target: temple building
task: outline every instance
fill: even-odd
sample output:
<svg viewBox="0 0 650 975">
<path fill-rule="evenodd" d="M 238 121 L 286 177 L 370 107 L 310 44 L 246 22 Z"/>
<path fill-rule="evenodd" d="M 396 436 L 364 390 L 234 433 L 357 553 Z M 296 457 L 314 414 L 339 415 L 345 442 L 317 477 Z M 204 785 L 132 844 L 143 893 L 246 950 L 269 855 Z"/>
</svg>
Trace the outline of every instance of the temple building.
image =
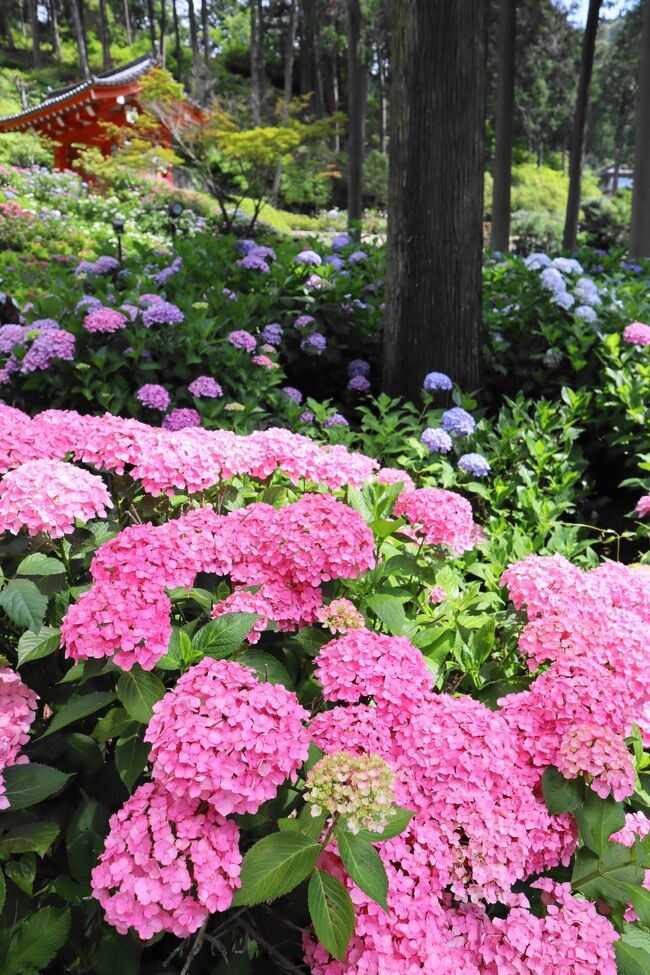
<svg viewBox="0 0 650 975">
<path fill-rule="evenodd" d="M 69 170 L 76 155 L 75 144 L 98 147 L 105 155 L 111 155 L 113 144 L 102 123 L 111 123 L 121 127 L 131 125 L 138 111 L 138 96 L 140 92 L 140 79 L 157 65 L 152 56 L 146 55 L 130 63 L 94 76 L 89 79 L 61 89 L 51 91 L 42 103 L 0 120 L 0 133 L 34 131 L 49 138 L 54 144 L 54 164 L 56 170 Z"/>
</svg>

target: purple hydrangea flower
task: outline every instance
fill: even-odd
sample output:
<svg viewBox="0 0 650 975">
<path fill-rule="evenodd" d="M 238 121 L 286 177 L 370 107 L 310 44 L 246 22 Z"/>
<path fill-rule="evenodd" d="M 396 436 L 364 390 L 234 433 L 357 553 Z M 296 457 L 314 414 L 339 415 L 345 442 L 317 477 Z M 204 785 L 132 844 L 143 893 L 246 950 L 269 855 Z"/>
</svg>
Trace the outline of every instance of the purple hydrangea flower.
<svg viewBox="0 0 650 975">
<path fill-rule="evenodd" d="M 255 349 L 257 344 L 256 340 L 252 334 L 245 330 L 236 330 L 229 333 L 227 338 L 231 345 L 238 349 L 242 349 L 248 352 L 253 352 Z"/>
<path fill-rule="evenodd" d="M 237 301 L 238 297 L 237 293 L 226 287 L 222 287 L 222 294 L 230 301 Z"/>
<path fill-rule="evenodd" d="M 11 353 L 15 345 L 24 346 L 27 340 L 26 336 L 31 331 L 30 327 L 17 324 L 5 324 L 0 327 L 0 353 L 7 354 Z"/>
<path fill-rule="evenodd" d="M 423 387 L 425 391 L 430 392 L 441 390 L 447 391 L 453 389 L 453 383 L 450 377 L 443 373 L 439 372 L 431 372 L 425 376 Z"/>
<path fill-rule="evenodd" d="M 94 273 L 104 275 L 108 274 L 120 269 L 120 263 L 116 258 L 105 255 L 100 257 L 95 261 L 94 268 Z"/>
<path fill-rule="evenodd" d="M 368 259 L 368 256 L 366 252 L 360 250 L 352 253 L 348 258 L 348 263 L 353 264 L 357 263 L 362 262 Z"/>
<path fill-rule="evenodd" d="M 169 413 L 163 420 L 162 425 L 163 428 L 170 431 L 178 431 L 185 428 L 201 426 L 201 419 L 200 415 L 196 410 L 189 408 L 176 408 Z"/>
<path fill-rule="evenodd" d="M 146 293 L 141 295 L 139 299 L 140 303 L 146 305 L 159 301 L 163 300 L 159 295 L 152 293 Z"/>
<path fill-rule="evenodd" d="M 169 406 L 171 401 L 169 393 L 163 386 L 156 384 L 145 384 L 136 392 L 136 399 L 146 407 L 162 412 L 166 411 Z"/>
<path fill-rule="evenodd" d="M 181 324 L 184 320 L 184 314 L 177 306 L 161 299 L 151 302 L 142 315 L 142 321 L 144 326 L 148 328 L 157 324 L 168 324 L 166 325 Z"/>
<path fill-rule="evenodd" d="M 199 398 L 207 398 L 211 399 L 223 396 L 223 390 L 219 383 L 212 377 L 203 375 L 198 377 L 188 386 L 188 390 L 192 396 Z"/>
<path fill-rule="evenodd" d="M 349 377 L 362 376 L 367 376 L 370 371 L 370 364 L 365 360 L 359 359 L 355 359 L 348 364 L 347 371 Z"/>
<path fill-rule="evenodd" d="M 132 323 L 135 320 L 139 313 L 139 309 L 134 305 L 127 303 L 120 306 L 120 310 L 126 314 Z"/>
<path fill-rule="evenodd" d="M 483 456 L 477 453 L 469 453 L 461 456 L 458 461 L 458 466 L 462 469 L 476 477 L 484 477 L 490 472 L 490 464 Z"/>
<path fill-rule="evenodd" d="M 305 410 L 300 414 L 299 419 L 301 422 L 309 424 L 313 423 L 314 417 L 313 412 L 309 410 Z"/>
<path fill-rule="evenodd" d="M 256 241 L 252 239 L 243 239 L 238 241 L 236 245 L 239 251 L 244 254 L 247 254 L 252 251 L 257 247 Z"/>
<path fill-rule="evenodd" d="M 328 428 L 333 427 L 338 425 L 345 426 L 349 426 L 347 419 L 339 413 L 335 412 L 323 421 L 323 426 Z"/>
<path fill-rule="evenodd" d="M 301 341 L 301 350 L 312 353 L 320 356 L 325 350 L 327 344 L 325 336 L 317 332 L 304 336 Z"/>
<path fill-rule="evenodd" d="M 182 268 L 182 259 L 178 257 L 167 267 L 160 270 L 154 277 L 155 282 L 159 285 L 163 285 L 175 274 Z"/>
<path fill-rule="evenodd" d="M 349 246 L 353 243 L 352 237 L 347 232 L 343 232 L 336 235 L 332 241 L 331 245 L 333 250 L 337 251 Z"/>
<path fill-rule="evenodd" d="M 347 385 L 347 390 L 363 393 L 367 392 L 370 388 L 370 382 L 365 376 L 359 375 L 351 377 Z"/>
<path fill-rule="evenodd" d="M 422 434 L 421 438 L 421 442 L 428 448 L 431 453 L 448 453 L 452 447 L 452 441 L 450 436 L 445 430 L 437 428 L 426 428 Z"/>
<path fill-rule="evenodd" d="M 271 247 L 263 245 L 256 245 L 250 253 L 251 253 L 268 261 L 268 260 L 272 261 L 276 260 L 276 253 Z"/>
<path fill-rule="evenodd" d="M 298 405 L 302 404 L 303 396 L 302 394 L 296 387 L 286 386 L 281 388 L 286 397 L 293 401 Z"/>
<path fill-rule="evenodd" d="M 295 263 L 313 266 L 321 266 L 322 260 L 319 254 L 312 250 L 307 249 L 300 252 L 294 259 Z"/>
<path fill-rule="evenodd" d="M 75 275 L 78 276 L 89 273 L 94 273 L 95 269 L 95 263 L 86 260 L 82 260 L 77 267 L 75 271 Z"/>
<path fill-rule="evenodd" d="M 56 330 L 61 328 L 60 324 L 56 320 L 49 318 L 34 320 L 31 325 L 31 329 L 37 329 L 41 331 Z"/>
<path fill-rule="evenodd" d="M 270 323 L 261 330 L 261 337 L 262 341 L 273 346 L 278 346 L 282 343 L 283 333 L 282 326 L 278 323 Z"/>
<path fill-rule="evenodd" d="M 441 420 L 442 426 L 446 432 L 460 436 L 470 435 L 475 430 L 475 422 L 472 416 L 466 411 L 459 407 L 455 407 L 443 413 Z"/>
<path fill-rule="evenodd" d="M 345 265 L 344 259 L 337 254 L 333 254 L 325 257 L 324 263 L 330 265 L 337 271 L 341 271 Z"/>
<path fill-rule="evenodd" d="M 307 314 L 306 315 L 302 315 L 297 318 L 294 323 L 294 327 L 299 330 L 301 330 L 307 327 L 317 320 L 312 316 Z"/>
<path fill-rule="evenodd" d="M 319 290 L 325 287 L 326 283 L 323 279 L 316 274 L 312 274 L 306 279 L 305 285 L 307 288 Z"/>
<path fill-rule="evenodd" d="M 74 357 L 75 345 L 75 336 L 70 332 L 60 329 L 53 329 L 41 332 L 34 341 L 21 363 L 20 369 L 21 373 L 28 373 L 47 369 L 53 361 L 58 360 L 72 361 Z"/>
<path fill-rule="evenodd" d="M 267 273 L 270 271 L 270 267 L 264 258 L 253 251 L 241 259 L 236 262 L 242 268 L 261 271 L 263 273 Z"/>
<path fill-rule="evenodd" d="M 83 309 L 93 310 L 102 307 L 102 303 L 97 297 L 90 295 L 83 295 L 81 299 L 77 303 L 75 307 L 75 313 L 79 313 Z"/>
</svg>

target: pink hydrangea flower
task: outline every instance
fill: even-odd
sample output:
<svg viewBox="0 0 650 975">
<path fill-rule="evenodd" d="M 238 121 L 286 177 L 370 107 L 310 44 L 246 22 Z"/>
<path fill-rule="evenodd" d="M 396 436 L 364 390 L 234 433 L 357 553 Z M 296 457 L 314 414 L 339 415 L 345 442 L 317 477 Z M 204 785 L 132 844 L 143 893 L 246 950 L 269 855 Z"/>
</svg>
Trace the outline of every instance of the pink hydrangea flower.
<svg viewBox="0 0 650 975">
<path fill-rule="evenodd" d="M 3 769 L 26 760 L 19 757 L 20 749 L 30 741 L 28 732 L 35 715 L 37 703 L 37 695 L 21 680 L 20 675 L 8 667 L 0 667 L 0 810 L 9 808 L 9 803 L 6 797 L 3 776 Z"/>
<path fill-rule="evenodd" d="M 636 513 L 638 514 L 639 518 L 645 518 L 650 512 L 650 495 L 645 495 L 639 499 L 635 508 Z"/>
<path fill-rule="evenodd" d="M 590 787 L 602 798 L 606 798 L 611 792 L 617 802 L 635 793 L 635 772 L 631 756 L 622 737 L 613 734 L 609 729 L 590 723 L 583 723 L 569 728 L 560 742 L 558 762 L 558 768 L 566 778 L 575 778 L 580 774 L 588 776 Z"/>
<path fill-rule="evenodd" d="M 629 344 L 642 345 L 650 345 L 650 327 L 646 324 L 638 322 L 634 322 L 626 327 L 623 332 L 623 340 Z"/>
<path fill-rule="evenodd" d="M 104 517 L 113 504 L 102 478 L 70 464 L 54 460 L 32 460 L 7 473 L 0 483 L 0 532 L 8 531 L 16 535 L 24 526 L 30 536 L 44 532 L 55 538 L 74 532 L 76 521 L 86 522 L 95 517 Z"/>
<path fill-rule="evenodd" d="M 309 715 L 300 705 L 295 695 L 279 685 L 260 683 L 253 671 L 232 662 L 205 658 L 181 677 L 172 691 L 154 706 L 154 714 L 144 738 L 152 744 L 153 778 L 175 796 L 203 800 L 222 815 L 256 812 L 263 803 L 275 796 L 280 785 L 288 779 L 294 781 L 297 770 L 307 759 L 309 736 L 304 724 Z"/>
<path fill-rule="evenodd" d="M 343 634 L 351 630 L 364 627 L 365 623 L 364 617 L 348 599 L 342 598 L 334 600 L 327 605 L 320 608 L 315 615 L 318 621 L 327 629 L 334 634 Z"/>
<path fill-rule="evenodd" d="M 106 307 L 101 307 L 90 312 L 84 317 L 83 326 L 86 331 L 92 333 L 111 333 L 125 328 L 128 322 L 127 317 L 120 312 Z"/>
<path fill-rule="evenodd" d="M 120 810 L 111 817 L 104 849 L 92 874 L 91 885 L 93 895 L 103 908 L 106 921 L 124 935 L 132 928 L 144 941 L 161 932 L 169 932 L 184 939 L 197 930 L 210 913 L 229 909 L 234 892 L 240 885 L 239 875 L 242 860 L 239 850 L 239 829 L 233 821 L 225 820 L 211 807 L 202 807 L 182 796 L 176 796 L 153 783 L 140 786 Z"/>
<path fill-rule="evenodd" d="M 397 516 L 403 515 L 415 530 L 416 538 L 430 545 L 443 545 L 458 553 L 466 552 L 475 546 L 474 534 L 475 526 L 470 503 L 457 493 L 438 488 L 424 488 L 402 492 L 396 502 L 394 512 Z"/>
<path fill-rule="evenodd" d="M 430 589 L 428 593 L 429 599 L 432 604 L 439 604 L 447 600 L 447 594 L 445 590 L 440 586 L 435 586 Z"/>
</svg>

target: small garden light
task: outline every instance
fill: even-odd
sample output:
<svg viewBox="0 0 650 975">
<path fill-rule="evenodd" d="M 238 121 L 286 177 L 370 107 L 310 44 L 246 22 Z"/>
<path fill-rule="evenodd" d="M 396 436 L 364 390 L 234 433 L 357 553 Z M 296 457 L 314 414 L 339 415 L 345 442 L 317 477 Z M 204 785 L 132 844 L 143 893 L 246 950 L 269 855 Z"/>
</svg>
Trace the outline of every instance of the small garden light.
<svg viewBox="0 0 650 975">
<path fill-rule="evenodd" d="M 118 244 L 118 259 L 121 265 L 123 260 L 122 243 L 122 234 L 124 233 L 125 225 L 124 217 L 116 217 L 112 222 L 112 226 L 117 236 Z"/>
<path fill-rule="evenodd" d="M 184 209 L 184 204 L 179 201 L 173 201 L 169 204 L 168 211 L 170 222 L 170 232 L 173 240 L 175 239 L 177 230 L 177 222 L 181 215 Z"/>
</svg>

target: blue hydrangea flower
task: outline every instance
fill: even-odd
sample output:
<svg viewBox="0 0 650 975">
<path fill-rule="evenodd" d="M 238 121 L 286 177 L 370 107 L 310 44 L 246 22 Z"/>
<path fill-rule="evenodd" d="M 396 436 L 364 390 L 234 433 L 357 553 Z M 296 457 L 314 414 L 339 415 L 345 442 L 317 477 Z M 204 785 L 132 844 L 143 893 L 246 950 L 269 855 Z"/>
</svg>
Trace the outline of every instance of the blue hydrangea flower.
<svg viewBox="0 0 650 975">
<path fill-rule="evenodd" d="M 528 270 L 539 270 L 551 266 L 551 260 L 549 256 L 541 252 L 533 252 L 524 259 L 524 263 Z"/>
<path fill-rule="evenodd" d="M 336 251 L 341 250 L 353 243 L 352 237 L 346 232 L 341 233 L 336 235 L 331 243 L 332 249 Z"/>
<path fill-rule="evenodd" d="M 267 325 L 262 329 L 261 336 L 262 341 L 274 346 L 278 346 L 282 343 L 283 331 L 281 325 L 275 322 Z"/>
<path fill-rule="evenodd" d="M 583 274 L 583 269 L 580 263 L 576 259 L 561 257 L 557 257 L 552 262 L 553 266 L 563 273 L 570 274 L 576 273 L 579 274 Z"/>
<path fill-rule="evenodd" d="M 450 436 L 445 430 L 437 428 L 426 428 L 422 434 L 421 438 L 421 442 L 428 448 L 431 453 L 448 453 L 452 447 L 452 441 Z"/>
<path fill-rule="evenodd" d="M 302 393 L 298 389 L 294 387 L 288 386 L 284 386 L 282 390 L 286 397 L 293 401 L 298 405 L 302 404 L 303 397 Z"/>
<path fill-rule="evenodd" d="M 339 425 L 344 426 L 349 426 L 347 419 L 339 413 L 335 412 L 323 421 L 323 426 L 328 428 Z"/>
<path fill-rule="evenodd" d="M 301 341 L 301 347 L 302 351 L 311 352 L 317 355 L 322 354 L 326 348 L 326 340 L 325 336 L 317 332 L 304 336 Z"/>
<path fill-rule="evenodd" d="M 347 371 L 349 377 L 360 376 L 367 376 L 370 371 L 370 364 L 365 360 L 359 359 L 355 359 L 348 364 Z"/>
<path fill-rule="evenodd" d="M 314 417 L 313 412 L 309 410 L 305 410 L 300 414 L 299 419 L 301 422 L 309 424 L 313 423 Z"/>
<path fill-rule="evenodd" d="M 453 387 L 453 383 L 450 377 L 440 372 L 431 372 L 425 376 L 423 386 L 426 392 L 431 392 L 441 390 L 451 390 Z"/>
<path fill-rule="evenodd" d="M 483 456 L 477 453 L 469 453 L 461 456 L 458 461 L 458 466 L 462 469 L 476 477 L 484 477 L 490 472 L 490 464 Z"/>
<path fill-rule="evenodd" d="M 347 385 L 347 389 L 351 391 L 363 393 L 367 392 L 370 388 L 370 382 L 364 375 L 356 375 L 351 377 Z"/>
<path fill-rule="evenodd" d="M 237 262 L 239 266 L 246 269 L 257 270 L 261 271 L 263 273 L 267 273 L 270 271 L 270 267 L 265 259 L 254 251 L 252 251 Z"/>
<path fill-rule="evenodd" d="M 367 260 L 368 256 L 366 252 L 360 250 L 352 253 L 348 258 L 348 262 L 351 264 L 355 264 Z"/>
<path fill-rule="evenodd" d="M 575 298 L 567 291 L 556 293 L 553 298 L 553 302 L 568 311 L 575 303 Z"/>
<path fill-rule="evenodd" d="M 475 430 L 475 422 L 472 416 L 466 411 L 459 407 L 455 407 L 443 413 L 441 420 L 442 427 L 447 433 L 462 436 L 470 435 Z"/>
<path fill-rule="evenodd" d="M 294 323 L 294 327 L 299 330 L 301 330 L 307 327 L 317 320 L 312 316 L 307 314 L 308 315 L 302 315 L 297 318 Z"/>
<path fill-rule="evenodd" d="M 295 258 L 295 263 L 314 266 L 321 266 L 322 260 L 319 254 L 312 250 L 307 249 L 300 252 Z"/>
<path fill-rule="evenodd" d="M 337 254 L 333 254 L 326 257 L 325 256 L 324 263 L 332 266 L 336 271 L 340 271 L 345 265 L 344 259 Z"/>
<path fill-rule="evenodd" d="M 574 312 L 575 316 L 588 323 L 594 322 L 597 318 L 597 315 L 593 307 L 587 304 L 586 305 L 582 305 L 576 308 Z"/>
</svg>

